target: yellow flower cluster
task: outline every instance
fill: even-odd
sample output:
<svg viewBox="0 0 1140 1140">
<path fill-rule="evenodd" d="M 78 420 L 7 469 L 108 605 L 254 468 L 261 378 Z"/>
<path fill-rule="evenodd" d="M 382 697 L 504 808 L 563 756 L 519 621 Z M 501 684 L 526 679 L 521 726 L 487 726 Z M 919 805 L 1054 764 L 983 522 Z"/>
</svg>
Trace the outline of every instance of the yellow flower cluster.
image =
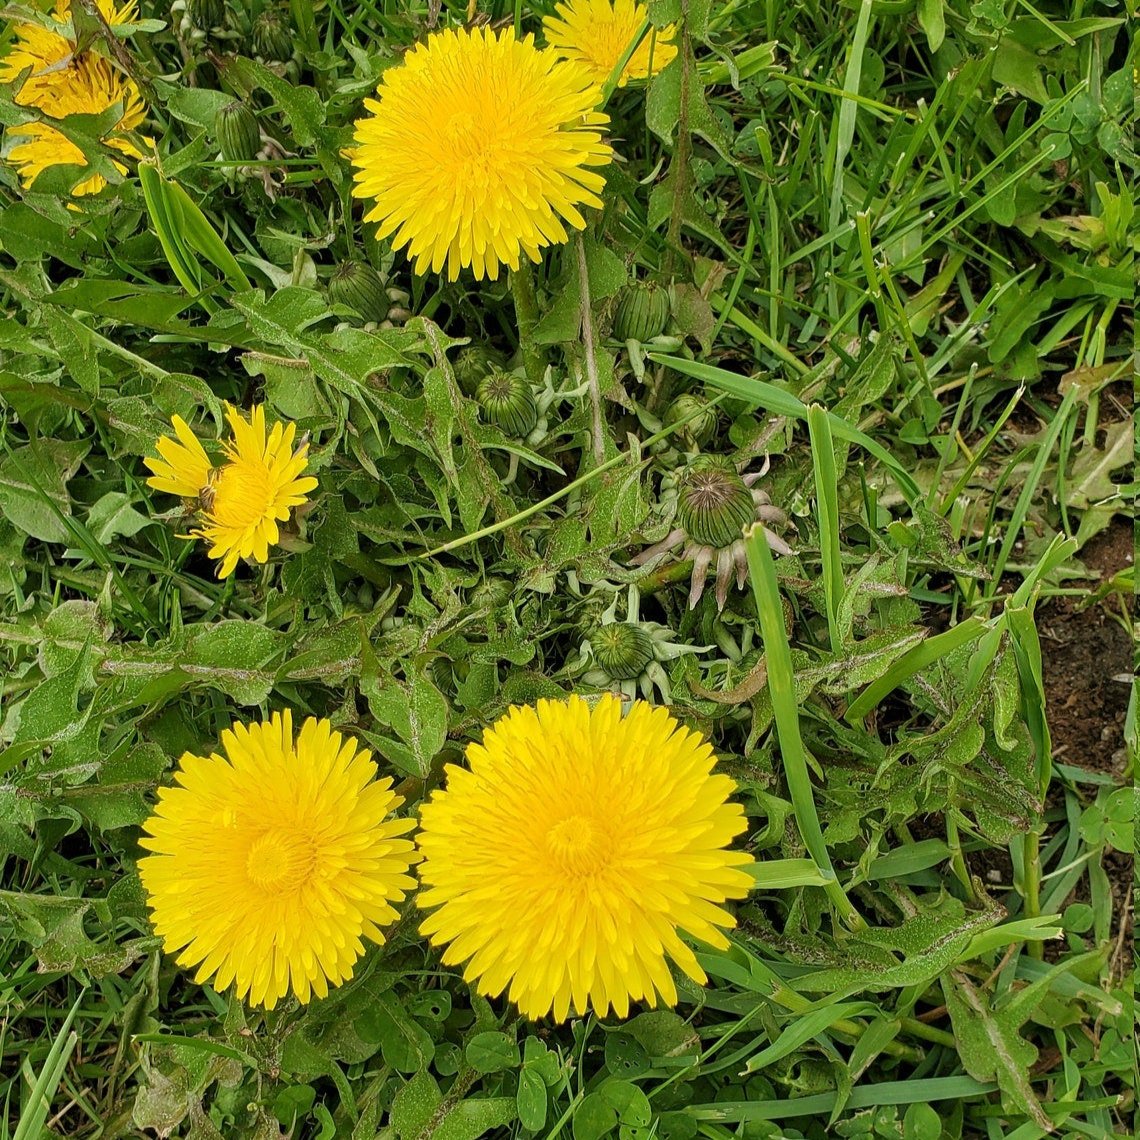
<svg viewBox="0 0 1140 1140">
<path fill-rule="evenodd" d="M 303 1003 L 348 979 L 368 942 L 379 944 L 419 879 L 420 930 L 483 995 L 506 995 L 526 1017 L 627 1014 L 633 1002 L 673 1005 L 679 1000 L 675 971 L 700 984 L 706 977 L 690 941 L 724 949 L 734 918 L 723 904 L 748 894 L 752 858 L 730 846 L 748 827 L 731 778 L 716 772 L 712 747 L 660 708 L 607 695 L 592 705 L 577 697 L 513 708 L 467 749 L 467 766 L 451 764 L 415 820 L 393 815 L 403 802 L 366 752 L 323 720 L 308 718 L 295 733 L 291 712 L 222 732 L 220 753 L 184 756 L 145 827 L 140 873 L 162 944 L 195 978 L 269 1008 L 291 995 Z M 600 104 L 603 84 L 651 77 L 677 53 L 634 0 L 568 0 L 544 23 L 548 47 L 488 29 L 437 32 L 386 73 L 355 134 L 356 194 L 374 203 L 366 217 L 422 270 L 493 278 L 585 226 L 581 209 L 601 205 L 602 168 L 612 160 Z M 224 578 L 245 558 L 265 563 L 285 521 L 317 485 L 292 423 L 268 426 L 263 406 L 245 416 L 227 405 L 230 433 L 217 463 L 181 417 L 147 460 L 150 487 L 186 500 L 193 522 L 186 537 L 204 539 Z M 42 66 L 23 78 L 36 98 L 47 98 Z M 55 62 L 80 74 L 84 67 L 58 51 Z M 29 32 L 20 39 L 26 54 L 39 43 Z"/>
<path fill-rule="evenodd" d="M 7 130 L 6 160 L 15 167 L 25 188 L 31 185 L 43 171 L 56 166 L 89 167 L 84 151 L 47 120 L 64 121 L 75 115 L 98 116 L 118 106 L 120 116 L 102 133 L 102 142 L 113 150 L 137 158 L 140 152 L 127 135 L 142 123 L 146 111 L 136 84 L 116 70 L 108 60 L 92 51 L 79 51 L 68 0 L 56 0 L 49 27 L 36 24 L 16 25 L 10 50 L 0 59 L 0 82 L 16 86 L 15 102 L 39 110 L 47 119 L 12 126 Z M 136 0 L 97 0 L 99 11 L 110 26 L 131 23 L 137 18 Z M 93 172 L 71 188 L 75 197 L 96 193 L 106 185 L 106 178 Z M 126 166 L 114 163 L 122 174 Z"/>
<path fill-rule="evenodd" d="M 419 906 L 431 912 L 419 929 L 444 950 L 444 964 L 466 963 L 464 976 L 487 996 L 507 995 L 526 1017 L 628 1014 L 631 1002 L 674 1005 L 679 997 L 669 963 L 700 984 L 706 977 L 685 936 L 722 949 L 734 918 L 722 905 L 749 892 L 751 857 L 728 846 L 747 826 L 730 777 L 715 773 L 712 748 L 662 710 L 637 701 L 624 717 L 620 700 L 607 694 L 593 707 L 578 697 L 512 709 L 467 750 L 468 766 L 448 765 L 445 784 L 422 806 L 416 843 L 407 838 L 415 821 L 391 816 L 402 802 L 366 752 L 322 720 L 307 719 L 295 736 L 290 713 L 276 714 L 265 724 L 235 725 L 221 736 L 223 755 L 182 755 L 173 788 L 164 788 L 145 828 L 140 872 L 157 932 L 181 966 L 196 968 L 195 978 L 269 1008 L 292 993 L 303 1003 L 348 979 L 367 942 L 379 943 L 415 883 L 408 872 L 418 863 Z"/>
</svg>

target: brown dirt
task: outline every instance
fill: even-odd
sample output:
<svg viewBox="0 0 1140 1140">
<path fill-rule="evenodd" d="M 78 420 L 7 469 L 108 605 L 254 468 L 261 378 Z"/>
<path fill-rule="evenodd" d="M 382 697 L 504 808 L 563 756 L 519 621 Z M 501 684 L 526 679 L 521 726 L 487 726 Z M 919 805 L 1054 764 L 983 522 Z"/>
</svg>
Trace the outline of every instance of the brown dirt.
<svg viewBox="0 0 1140 1140">
<path fill-rule="evenodd" d="M 1054 598 L 1038 610 L 1038 625 L 1041 639 L 1048 720 L 1056 759 L 1068 765 L 1118 775 L 1124 771 L 1125 760 L 1123 729 L 1129 694 L 1128 683 L 1114 678 L 1128 676 L 1133 669 L 1131 639 L 1119 610 L 1119 601 L 1111 597 L 1092 605 L 1082 604 L 1082 598 Z M 1130 564 L 1134 556 L 1132 527 L 1119 518 L 1087 544 L 1080 556 L 1085 565 L 1106 580 Z"/>
</svg>

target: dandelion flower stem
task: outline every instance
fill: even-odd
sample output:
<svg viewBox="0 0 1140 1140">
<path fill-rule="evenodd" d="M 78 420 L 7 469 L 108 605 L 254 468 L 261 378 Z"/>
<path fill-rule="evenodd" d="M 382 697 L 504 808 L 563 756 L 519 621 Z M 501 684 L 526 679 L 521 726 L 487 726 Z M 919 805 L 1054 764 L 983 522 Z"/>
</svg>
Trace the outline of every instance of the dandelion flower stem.
<svg viewBox="0 0 1140 1140">
<path fill-rule="evenodd" d="M 591 400 L 593 450 L 595 462 L 599 467 L 605 461 L 604 422 L 594 340 L 588 272 L 584 242 L 579 233 L 575 240 L 578 267 L 582 340 L 589 395 Z"/>
<path fill-rule="evenodd" d="M 533 339 L 533 334 L 539 318 L 532 265 L 525 257 L 520 257 L 518 269 L 510 271 L 510 284 L 514 303 L 519 335 L 520 352 L 527 378 L 533 385 L 541 385 L 545 369 L 545 362 L 542 352 Z"/>
</svg>

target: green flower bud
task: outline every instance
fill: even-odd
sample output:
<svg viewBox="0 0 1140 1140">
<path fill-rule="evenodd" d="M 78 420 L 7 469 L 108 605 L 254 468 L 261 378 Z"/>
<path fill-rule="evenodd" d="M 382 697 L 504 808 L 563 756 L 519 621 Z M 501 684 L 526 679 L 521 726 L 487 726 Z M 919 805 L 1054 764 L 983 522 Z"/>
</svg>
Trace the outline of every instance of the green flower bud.
<svg viewBox="0 0 1140 1140">
<path fill-rule="evenodd" d="M 354 310 L 367 322 L 381 322 L 388 316 L 389 300 L 384 283 L 379 274 L 366 263 L 353 260 L 339 265 L 328 283 L 328 295 L 331 302 Z"/>
<path fill-rule="evenodd" d="M 632 340 L 643 343 L 662 333 L 667 323 L 670 311 L 670 304 L 667 290 L 657 282 L 644 281 L 633 283 L 626 288 L 617 306 L 613 327 L 614 336 L 622 342 Z"/>
<path fill-rule="evenodd" d="M 492 371 L 501 370 L 506 361 L 502 354 L 491 347 L 479 344 L 474 344 L 462 348 L 457 355 L 453 364 L 453 369 L 460 388 L 467 396 L 474 396 L 481 381 Z"/>
<path fill-rule="evenodd" d="M 727 461 L 718 456 L 701 456 L 691 462 L 682 474 L 678 492 L 677 516 L 689 539 L 699 544 L 718 549 L 729 546 L 742 538 L 744 529 L 756 519 L 755 505 L 751 492 L 741 477 Z"/>
<path fill-rule="evenodd" d="M 286 62 L 293 58 L 294 46 L 291 29 L 283 14 L 271 8 L 267 8 L 255 20 L 252 27 L 252 47 L 255 55 L 269 61 Z"/>
<path fill-rule="evenodd" d="M 194 28 L 203 31 L 208 31 L 223 24 L 225 19 L 225 0 L 187 0 L 186 7 L 186 13 L 190 23 Z"/>
<path fill-rule="evenodd" d="M 214 129 L 224 159 L 230 162 L 249 162 L 255 159 L 260 149 L 260 133 L 256 117 L 247 104 L 240 101 L 234 101 L 222 107 L 216 115 Z"/>
<path fill-rule="evenodd" d="M 716 431 L 718 420 L 717 410 L 704 398 L 694 394 L 682 394 L 675 398 L 667 408 L 664 421 L 667 426 L 688 420 L 678 434 L 693 445 L 699 446 L 708 442 Z"/>
<path fill-rule="evenodd" d="M 617 622 L 596 627 L 589 639 L 596 661 L 605 673 L 615 680 L 630 680 L 639 676 L 654 657 L 652 639 L 639 625 L 626 622 Z"/>
<path fill-rule="evenodd" d="M 487 421 L 500 427 L 506 434 L 519 438 L 525 438 L 537 425 L 538 411 L 529 383 L 524 379 L 500 369 L 494 369 L 477 385 L 476 398 Z"/>
</svg>

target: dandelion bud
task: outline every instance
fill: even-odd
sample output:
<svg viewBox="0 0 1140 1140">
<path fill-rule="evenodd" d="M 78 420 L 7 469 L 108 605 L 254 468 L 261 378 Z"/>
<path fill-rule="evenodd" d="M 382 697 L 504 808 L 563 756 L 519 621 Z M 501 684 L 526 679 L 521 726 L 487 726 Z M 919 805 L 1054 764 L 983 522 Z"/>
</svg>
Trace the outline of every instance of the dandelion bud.
<svg viewBox="0 0 1140 1140">
<path fill-rule="evenodd" d="M 666 410 L 664 421 L 666 425 L 672 425 L 688 420 L 679 430 L 679 435 L 694 446 L 703 445 L 711 439 L 716 430 L 718 419 L 716 408 L 703 398 L 693 394 L 682 394 L 675 398 Z"/>
<path fill-rule="evenodd" d="M 253 23 L 252 32 L 252 43 L 254 54 L 267 61 L 286 62 L 293 58 L 294 46 L 291 30 L 281 13 L 270 8 L 262 12 Z"/>
<path fill-rule="evenodd" d="M 466 395 L 473 396 L 482 380 L 492 371 L 501 370 L 506 361 L 500 352 L 485 345 L 475 344 L 462 348 L 454 360 L 453 369 L 459 386 Z"/>
<path fill-rule="evenodd" d="M 367 322 L 382 322 L 388 315 L 390 306 L 383 280 L 377 272 L 365 262 L 351 260 L 339 265 L 328 282 L 328 296 L 330 301 L 355 311 Z"/>
<path fill-rule="evenodd" d="M 679 520 L 689 539 L 699 544 L 717 549 L 730 546 L 742 538 L 743 530 L 755 520 L 755 506 L 751 492 L 741 477 L 727 461 L 718 456 L 701 456 L 691 462 L 682 475 L 679 488 L 677 512 Z"/>
<path fill-rule="evenodd" d="M 617 622 L 597 627 L 590 636 L 590 643 L 599 666 L 614 680 L 629 680 L 638 677 L 653 659 L 653 646 L 651 637 L 638 625 L 626 622 Z"/>
<path fill-rule="evenodd" d="M 477 385 L 476 398 L 487 421 L 500 427 L 506 434 L 524 439 L 535 427 L 538 419 L 538 410 L 528 382 L 523 378 L 499 369 L 494 369 Z"/>
<path fill-rule="evenodd" d="M 197 30 L 205 32 L 222 25 L 225 19 L 225 0 L 187 0 L 186 7 L 186 14 L 192 27 Z"/>
<path fill-rule="evenodd" d="M 655 282 L 646 281 L 634 283 L 627 287 L 617 307 L 613 328 L 614 336 L 622 342 L 632 340 L 643 343 L 662 333 L 668 320 L 670 309 L 669 297 L 665 288 Z"/>
<path fill-rule="evenodd" d="M 228 162 L 249 162 L 255 159 L 260 149 L 260 132 L 256 117 L 245 102 L 235 101 L 222 107 L 215 116 L 214 130 L 223 158 Z"/>
</svg>

